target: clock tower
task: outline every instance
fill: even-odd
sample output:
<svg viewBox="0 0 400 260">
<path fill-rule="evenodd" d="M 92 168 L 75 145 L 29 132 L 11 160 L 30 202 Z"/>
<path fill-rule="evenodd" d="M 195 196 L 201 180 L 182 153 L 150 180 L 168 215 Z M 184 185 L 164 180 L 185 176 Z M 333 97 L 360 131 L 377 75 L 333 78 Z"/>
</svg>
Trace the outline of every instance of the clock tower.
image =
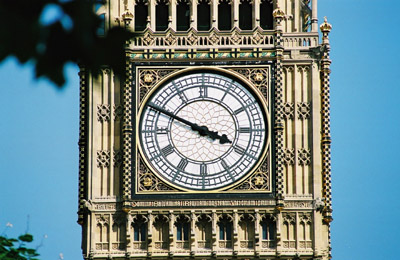
<svg viewBox="0 0 400 260">
<path fill-rule="evenodd" d="M 136 36 L 126 43 L 126 67 L 124 75 L 118 75 L 106 66 L 98 73 L 93 73 L 82 67 L 80 73 L 80 134 L 79 199 L 78 222 L 82 227 L 82 247 L 84 259 L 139 259 L 242 259 L 330 259 L 330 223 L 332 219 L 331 194 L 329 88 L 330 60 L 329 32 L 332 26 L 325 20 L 320 26 L 322 40 L 318 32 L 316 0 L 117 0 L 98 2 L 97 12 L 104 21 L 104 33 L 113 26 L 122 26 L 134 31 Z"/>
</svg>

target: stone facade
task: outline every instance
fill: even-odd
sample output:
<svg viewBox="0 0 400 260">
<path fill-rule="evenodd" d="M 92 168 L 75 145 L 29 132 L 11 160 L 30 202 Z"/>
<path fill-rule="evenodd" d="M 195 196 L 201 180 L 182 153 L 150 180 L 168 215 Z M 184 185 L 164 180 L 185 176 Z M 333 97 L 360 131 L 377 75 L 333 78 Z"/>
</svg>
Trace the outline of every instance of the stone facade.
<svg viewBox="0 0 400 260">
<path fill-rule="evenodd" d="M 330 61 L 329 56 L 330 48 L 328 35 L 332 26 L 326 21 L 321 25 L 322 43 L 319 39 L 317 20 L 317 0 L 197 0 L 117 0 L 103 2 L 98 8 L 99 15 L 104 18 L 105 32 L 112 26 L 124 26 L 137 32 L 137 36 L 126 44 L 126 75 L 117 75 L 106 67 L 96 75 L 82 68 L 80 73 L 79 196 L 78 222 L 82 227 L 82 247 L 84 259 L 317 259 L 330 259 L 330 223 L 332 219 L 331 190 L 329 88 Z M 191 192 L 172 185 L 153 172 L 143 160 L 138 147 L 138 112 L 143 101 L 155 88 L 177 75 L 203 70 L 214 71 L 239 79 L 257 92 L 262 100 L 267 118 L 268 140 L 264 153 L 256 168 L 235 184 L 215 192 Z"/>
</svg>

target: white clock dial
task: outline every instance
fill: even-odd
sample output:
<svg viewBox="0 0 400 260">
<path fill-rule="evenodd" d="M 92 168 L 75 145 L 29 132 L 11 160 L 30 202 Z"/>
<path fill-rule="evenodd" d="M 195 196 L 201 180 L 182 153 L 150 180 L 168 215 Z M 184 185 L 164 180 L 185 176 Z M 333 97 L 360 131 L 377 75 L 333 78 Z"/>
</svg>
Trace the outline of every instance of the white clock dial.
<svg viewBox="0 0 400 260">
<path fill-rule="evenodd" d="M 252 92 L 239 83 L 227 77 L 211 73 L 196 73 L 177 78 L 158 88 L 151 97 L 146 100 L 141 111 L 139 134 L 141 149 L 147 162 L 156 173 L 169 183 L 188 190 L 216 190 L 232 184 L 247 175 L 260 160 L 266 141 L 266 129 L 267 123 L 262 109 L 258 100 Z"/>
</svg>

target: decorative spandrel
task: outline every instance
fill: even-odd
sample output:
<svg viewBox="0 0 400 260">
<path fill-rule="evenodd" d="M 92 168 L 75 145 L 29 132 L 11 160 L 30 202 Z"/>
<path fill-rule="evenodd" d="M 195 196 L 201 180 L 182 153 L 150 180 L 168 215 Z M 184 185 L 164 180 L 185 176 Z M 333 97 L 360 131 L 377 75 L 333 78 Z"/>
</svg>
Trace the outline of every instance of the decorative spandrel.
<svg viewBox="0 0 400 260">
<path fill-rule="evenodd" d="M 268 96 L 269 90 L 269 72 L 268 68 L 232 68 L 231 70 L 235 72 L 240 74 L 250 81 L 262 94 L 266 101 L 269 99 L 269 94 Z"/>
<path fill-rule="evenodd" d="M 269 152 L 267 152 L 267 154 L 262 162 L 259 167 L 255 170 L 253 174 L 243 181 L 243 182 L 231 189 L 231 191 L 271 191 L 270 178 L 269 156 Z"/>
<path fill-rule="evenodd" d="M 137 186 L 138 192 L 155 192 L 162 191 L 164 192 L 177 191 L 177 190 L 173 188 L 156 176 L 154 174 L 147 166 L 143 160 L 139 153 L 137 154 L 138 170 L 138 181 Z"/>
<path fill-rule="evenodd" d="M 139 75 L 139 86 L 138 101 L 139 105 L 141 104 L 143 100 L 155 85 L 167 76 L 172 73 L 178 70 L 179 69 L 140 69 L 138 73 Z"/>
</svg>

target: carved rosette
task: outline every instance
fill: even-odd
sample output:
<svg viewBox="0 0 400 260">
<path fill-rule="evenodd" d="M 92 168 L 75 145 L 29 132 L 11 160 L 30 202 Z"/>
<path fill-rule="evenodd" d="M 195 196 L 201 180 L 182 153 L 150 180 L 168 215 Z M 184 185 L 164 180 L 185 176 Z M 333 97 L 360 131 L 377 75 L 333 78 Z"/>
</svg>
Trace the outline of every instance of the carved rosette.
<svg viewBox="0 0 400 260">
<path fill-rule="evenodd" d="M 300 148 L 302 149 L 298 149 L 297 154 L 298 152 L 298 164 L 301 166 L 307 166 L 311 164 L 311 153 L 310 149 Z"/>
<path fill-rule="evenodd" d="M 110 165 L 110 151 L 108 150 L 101 150 L 97 151 L 97 167 L 100 168 L 108 168 Z"/>
<path fill-rule="evenodd" d="M 310 117 L 311 103 L 309 102 L 301 102 L 297 104 L 297 108 L 298 108 L 297 112 L 298 116 L 298 119 L 302 120 L 309 119 Z"/>
<path fill-rule="evenodd" d="M 294 165 L 295 159 L 295 152 L 294 148 L 286 148 L 288 149 L 284 149 L 284 158 L 283 156 L 284 161 L 287 166 L 290 165 Z"/>
<path fill-rule="evenodd" d="M 97 120 L 102 123 L 105 122 L 109 122 L 111 117 L 111 112 L 110 105 L 108 104 L 101 104 L 97 105 Z"/>
<path fill-rule="evenodd" d="M 293 120 L 294 118 L 294 103 L 290 102 L 286 102 L 283 107 L 283 116 L 286 120 L 287 119 Z"/>
</svg>

